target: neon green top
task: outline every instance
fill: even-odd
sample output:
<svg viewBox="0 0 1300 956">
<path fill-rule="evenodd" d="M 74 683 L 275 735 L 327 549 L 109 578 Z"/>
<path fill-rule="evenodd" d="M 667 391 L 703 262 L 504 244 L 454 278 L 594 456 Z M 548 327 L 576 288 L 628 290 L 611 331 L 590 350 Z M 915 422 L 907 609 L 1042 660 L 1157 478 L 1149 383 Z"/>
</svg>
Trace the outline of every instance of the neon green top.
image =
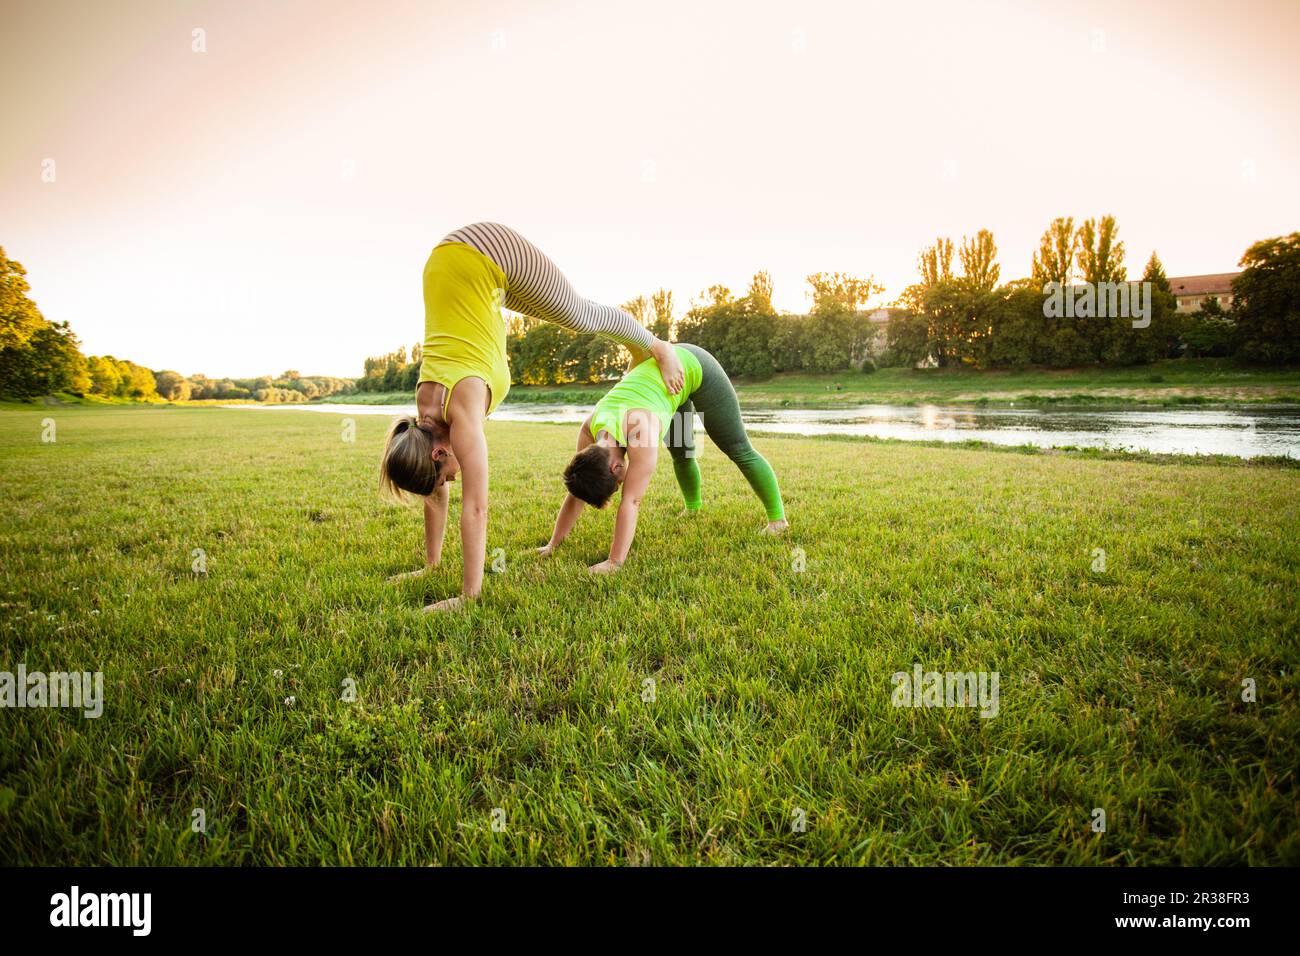
<svg viewBox="0 0 1300 956">
<path fill-rule="evenodd" d="M 630 371 L 608 392 L 598 402 L 591 418 L 590 431 L 593 438 L 597 438 L 601 431 L 606 431 L 621 445 L 625 444 L 624 423 L 627 412 L 634 409 L 648 410 L 656 415 L 660 428 L 660 442 L 667 434 L 674 414 L 700 386 L 702 379 L 702 368 L 697 357 L 688 350 L 678 346 L 673 347 L 684 368 L 685 383 L 681 391 L 675 395 L 669 393 L 663 380 L 656 360 L 652 358 L 645 360 Z"/>
<path fill-rule="evenodd" d="M 510 388 L 510 373 L 507 359 L 505 322 L 500 310 L 506 284 L 505 274 L 494 262 L 470 246 L 459 242 L 438 245 L 430 255 L 424 270 L 425 336 L 419 382 L 438 382 L 446 387 L 445 414 L 453 389 L 465 377 L 481 378 L 490 390 L 489 415 L 504 398 Z"/>
</svg>

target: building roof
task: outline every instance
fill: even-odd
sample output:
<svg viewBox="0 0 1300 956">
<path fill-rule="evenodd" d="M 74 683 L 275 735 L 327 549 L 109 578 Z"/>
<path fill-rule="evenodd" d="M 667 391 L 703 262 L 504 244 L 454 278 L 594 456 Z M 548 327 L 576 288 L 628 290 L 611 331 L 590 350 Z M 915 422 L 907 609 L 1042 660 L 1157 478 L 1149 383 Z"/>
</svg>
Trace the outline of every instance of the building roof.
<svg viewBox="0 0 1300 956">
<path fill-rule="evenodd" d="M 1169 281 L 1174 296 L 1200 296 L 1229 293 L 1231 289 L 1231 280 L 1241 273 L 1238 272 L 1228 273 L 1212 274 L 1178 277 L 1169 277 Z"/>
</svg>

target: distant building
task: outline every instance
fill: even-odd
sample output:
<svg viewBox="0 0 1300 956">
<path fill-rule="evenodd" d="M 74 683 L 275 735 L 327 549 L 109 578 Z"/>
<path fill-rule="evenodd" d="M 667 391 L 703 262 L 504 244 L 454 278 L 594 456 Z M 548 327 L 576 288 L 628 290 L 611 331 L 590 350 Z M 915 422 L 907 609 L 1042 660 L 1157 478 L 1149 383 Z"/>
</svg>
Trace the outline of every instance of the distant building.
<svg viewBox="0 0 1300 956">
<path fill-rule="evenodd" d="M 902 314 L 905 310 L 894 308 L 878 308 L 866 315 L 873 327 L 873 334 L 872 339 L 868 346 L 868 354 L 872 357 L 877 357 L 884 352 L 887 344 L 887 328 L 889 320 L 895 313 Z"/>
<path fill-rule="evenodd" d="M 1170 277 L 1168 281 L 1177 300 L 1177 313 L 1187 313 L 1199 311 L 1201 303 L 1206 297 L 1216 299 L 1223 309 L 1228 310 L 1232 303 L 1231 281 L 1241 273 L 1222 273 L 1180 277 Z"/>
</svg>

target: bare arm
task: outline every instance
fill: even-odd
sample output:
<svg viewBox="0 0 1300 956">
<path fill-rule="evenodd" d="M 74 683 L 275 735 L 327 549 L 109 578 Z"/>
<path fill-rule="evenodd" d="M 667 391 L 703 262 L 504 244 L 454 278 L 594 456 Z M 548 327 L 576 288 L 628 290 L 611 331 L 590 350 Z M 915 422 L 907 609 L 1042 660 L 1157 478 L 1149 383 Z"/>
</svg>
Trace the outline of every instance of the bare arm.
<svg viewBox="0 0 1300 956">
<path fill-rule="evenodd" d="M 628 470 L 623 487 L 608 564 L 616 568 L 621 566 L 627 557 L 635 535 L 641 501 L 656 467 L 657 446 L 646 448 L 639 449 L 634 453 L 630 447 Z"/>
<path fill-rule="evenodd" d="M 417 570 L 399 573 L 388 578 L 388 582 L 398 582 L 422 576 L 430 567 L 439 565 L 447 521 L 449 494 L 445 483 L 424 499 L 423 505 L 424 525 L 425 565 Z M 442 390 L 435 382 L 422 382 L 416 388 L 417 418 L 421 421 L 435 421 L 440 419 L 442 409 L 437 405 Z"/>
<path fill-rule="evenodd" d="M 441 418 L 443 410 L 439 405 L 438 399 L 442 394 L 442 390 L 437 383 L 430 381 L 417 384 L 416 392 L 417 418 L 421 421 L 434 421 Z"/>
<path fill-rule="evenodd" d="M 459 596 L 430 605 L 426 611 L 443 611 L 458 609 L 468 600 L 477 597 L 481 589 L 486 557 L 486 537 L 488 502 L 488 457 L 483 427 L 488 386 L 479 379 L 466 377 L 454 389 L 448 410 L 452 448 L 460 465 L 460 479 L 462 487 L 462 502 L 460 524 L 463 557 L 462 592 Z"/>
<path fill-rule="evenodd" d="M 641 501 L 653 475 L 657 463 L 658 443 L 658 427 L 653 416 L 634 412 L 628 415 L 627 425 L 628 435 L 627 469 L 616 519 L 614 535 L 608 560 L 589 569 L 598 573 L 615 570 L 623 564 L 627 557 L 635 535 Z"/>
<path fill-rule="evenodd" d="M 557 514 L 551 537 L 547 544 L 537 550 L 543 557 L 548 556 L 564 541 L 578 520 L 584 507 L 584 502 L 571 494 L 567 494 Z"/>
<path fill-rule="evenodd" d="M 426 566 L 436 566 L 440 564 L 442 550 L 448 518 L 449 492 L 447 484 L 443 483 L 424 499 L 424 521 Z"/>
<path fill-rule="evenodd" d="M 445 483 L 423 499 L 425 565 L 415 570 L 396 574 L 388 578 L 388 582 L 399 582 L 419 577 L 431 568 L 440 564 L 448 514 L 449 492 Z"/>
<path fill-rule="evenodd" d="M 567 494 L 558 513 L 551 537 L 547 544 L 538 549 L 540 556 L 549 556 L 569 534 L 581 514 L 585 503 L 571 494 Z M 577 442 L 578 453 L 595 442 L 590 433 L 591 414 L 580 427 Z"/>
</svg>

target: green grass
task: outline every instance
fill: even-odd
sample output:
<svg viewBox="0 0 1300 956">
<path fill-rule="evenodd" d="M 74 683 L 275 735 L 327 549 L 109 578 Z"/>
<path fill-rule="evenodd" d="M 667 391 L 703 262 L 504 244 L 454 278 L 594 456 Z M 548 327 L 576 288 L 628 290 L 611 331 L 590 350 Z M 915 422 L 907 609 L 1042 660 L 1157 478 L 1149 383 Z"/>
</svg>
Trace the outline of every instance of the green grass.
<svg viewBox="0 0 1300 956">
<path fill-rule="evenodd" d="M 882 369 L 870 375 L 851 370 L 830 374 L 779 374 L 764 380 L 738 380 L 735 387 L 743 404 L 758 406 L 823 407 L 864 404 L 991 404 L 1152 405 L 1163 406 L 1262 403 L 1288 403 L 1300 401 L 1300 367 L 1261 368 L 1239 365 L 1227 360 L 1167 360 L 1150 365 L 1126 368 L 1036 369 L 1017 371 L 979 371 L 968 369 Z M 593 403 L 610 386 L 606 385 L 512 386 L 507 402 Z M 413 398 L 406 392 L 332 396 L 324 402 L 376 404 L 409 404 Z"/>
<path fill-rule="evenodd" d="M 670 468 L 655 476 L 630 562 L 617 577 L 590 580 L 584 567 L 605 556 L 613 513 L 588 514 L 560 554 L 545 563 L 531 553 L 547 536 L 573 434 L 560 426 L 489 424 L 493 479 L 489 549 L 504 548 L 506 572 L 488 575 L 483 600 L 460 616 L 425 617 L 421 604 L 456 591 L 459 535 L 449 532 L 447 564 L 421 581 L 389 586 L 384 578 L 419 562 L 419 513 L 379 503 L 373 486 L 383 417 L 358 417 L 356 443 L 344 442 L 335 416 L 177 408 L 0 409 L 0 670 L 103 670 L 107 703 L 98 721 L 63 710 L 0 710 L 0 863 L 163 864 L 457 863 L 1300 864 L 1296 771 L 1300 761 L 1297 665 L 1300 473 L 1289 469 L 1146 462 L 762 436 L 756 442 L 780 474 L 793 527 L 784 540 L 757 536 L 762 514 L 744 482 L 711 445 L 704 450 L 705 512 L 682 520 Z M 891 675 L 920 662 L 927 670 L 998 671 L 1001 710 L 990 720 L 971 710 L 893 708 Z M 56 418 L 57 443 L 39 441 L 45 416 Z M 1258 681 L 1258 703 L 1240 700 L 1245 677 Z M 191 573 L 195 548 L 207 552 L 207 576 Z M 1103 836 L 1088 829 L 1098 806 L 1108 815 Z M 206 811 L 206 835 L 190 831 L 195 807 Z M 357 682 L 357 702 L 338 699 L 347 679 Z M 1106 572 L 1091 571 L 1095 548 L 1106 549 Z M 806 833 L 791 830 L 796 808 L 807 812 Z"/>
</svg>

